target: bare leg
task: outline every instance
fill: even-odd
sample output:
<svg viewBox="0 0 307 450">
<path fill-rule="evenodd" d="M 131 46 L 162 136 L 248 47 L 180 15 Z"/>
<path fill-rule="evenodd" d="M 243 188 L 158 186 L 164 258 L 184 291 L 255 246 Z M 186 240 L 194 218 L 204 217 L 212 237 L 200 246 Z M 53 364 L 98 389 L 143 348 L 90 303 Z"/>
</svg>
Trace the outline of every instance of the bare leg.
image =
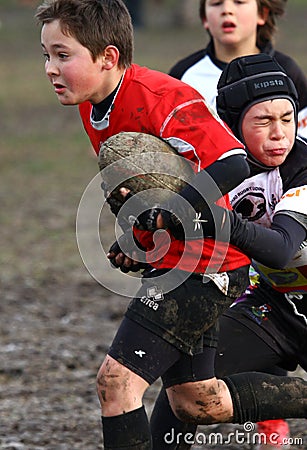
<svg viewBox="0 0 307 450">
<path fill-rule="evenodd" d="M 248 421 L 257 422 L 270 419 L 289 418 L 307 418 L 307 382 L 301 378 L 278 376 L 253 372 L 230 375 L 222 380 L 213 379 L 173 386 L 167 390 L 171 406 L 177 417 L 183 421 L 202 424 L 211 424 L 221 422 L 230 422 L 243 424 Z"/>
<path fill-rule="evenodd" d="M 124 366 L 108 355 L 99 370 L 97 377 L 97 389 L 99 398 L 101 405 L 103 434 L 104 446 L 105 450 L 114 450 L 120 448 L 123 450 L 152 450 L 151 435 L 147 415 L 142 403 L 143 395 L 148 386 L 147 382 Z"/>
<path fill-rule="evenodd" d="M 181 420 L 187 422 L 209 424 L 221 422 L 231 422 L 233 415 L 232 399 L 226 383 L 223 380 L 213 379 L 196 382 L 192 382 L 173 386 L 167 389 L 167 392 L 171 406 L 177 417 Z"/>
<path fill-rule="evenodd" d="M 107 355 L 99 370 L 97 377 L 97 389 L 102 411 L 102 415 L 106 417 L 120 415 L 141 407 L 143 395 L 149 384 L 139 376 L 130 370 L 108 355 Z"/>
</svg>

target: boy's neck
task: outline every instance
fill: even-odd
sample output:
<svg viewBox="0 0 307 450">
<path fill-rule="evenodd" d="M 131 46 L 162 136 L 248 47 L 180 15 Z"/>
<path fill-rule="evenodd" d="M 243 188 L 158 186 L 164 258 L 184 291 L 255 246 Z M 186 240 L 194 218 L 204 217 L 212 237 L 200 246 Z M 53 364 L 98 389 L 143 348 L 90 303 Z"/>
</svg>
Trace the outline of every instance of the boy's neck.
<svg viewBox="0 0 307 450">
<path fill-rule="evenodd" d="M 107 76 L 105 76 L 103 83 L 103 89 L 101 92 L 100 98 L 96 98 L 98 100 L 92 103 L 97 104 L 105 100 L 117 87 L 121 80 L 124 73 L 125 73 L 125 69 L 120 69 L 116 68 L 118 69 L 112 71 L 112 75 L 110 76 L 111 72 L 108 72 Z"/>
<path fill-rule="evenodd" d="M 259 49 L 256 45 L 250 46 L 252 45 L 230 45 L 228 46 L 222 45 L 218 42 L 214 41 L 214 45 L 215 57 L 219 60 L 223 62 L 228 63 L 234 59 L 238 57 L 246 56 L 247 55 L 256 54 L 261 53 Z"/>
</svg>

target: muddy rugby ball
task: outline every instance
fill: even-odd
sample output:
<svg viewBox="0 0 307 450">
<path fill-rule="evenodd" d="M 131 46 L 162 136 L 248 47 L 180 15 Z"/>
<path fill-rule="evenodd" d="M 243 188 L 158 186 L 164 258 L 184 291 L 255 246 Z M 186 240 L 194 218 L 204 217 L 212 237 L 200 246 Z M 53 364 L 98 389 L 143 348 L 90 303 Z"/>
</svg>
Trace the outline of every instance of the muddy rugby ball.
<svg viewBox="0 0 307 450">
<path fill-rule="evenodd" d="M 158 203 L 168 199 L 173 192 L 179 192 L 193 178 L 194 174 L 191 163 L 183 157 L 178 155 L 175 149 L 162 140 L 152 135 L 135 132 L 122 132 L 109 138 L 101 145 L 98 162 L 105 188 L 120 201 L 122 201 L 122 197 L 119 192 L 120 187 L 125 187 L 135 193 L 146 191 L 146 200 L 150 203 Z"/>
</svg>

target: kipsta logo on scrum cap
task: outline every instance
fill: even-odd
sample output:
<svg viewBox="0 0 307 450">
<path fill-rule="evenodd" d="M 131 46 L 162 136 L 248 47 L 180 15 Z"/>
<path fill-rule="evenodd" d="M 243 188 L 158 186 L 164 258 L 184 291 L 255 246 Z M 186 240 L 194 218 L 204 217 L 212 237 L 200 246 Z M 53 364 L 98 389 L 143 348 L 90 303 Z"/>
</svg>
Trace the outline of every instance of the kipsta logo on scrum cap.
<svg viewBox="0 0 307 450">
<path fill-rule="evenodd" d="M 262 89 L 264 90 L 269 88 L 276 87 L 284 86 L 285 84 L 284 80 L 281 78 L 275 78 L 277 77 L 261 81 L 256 81 L 253 83 L 255 91 Z"/>
</svg>

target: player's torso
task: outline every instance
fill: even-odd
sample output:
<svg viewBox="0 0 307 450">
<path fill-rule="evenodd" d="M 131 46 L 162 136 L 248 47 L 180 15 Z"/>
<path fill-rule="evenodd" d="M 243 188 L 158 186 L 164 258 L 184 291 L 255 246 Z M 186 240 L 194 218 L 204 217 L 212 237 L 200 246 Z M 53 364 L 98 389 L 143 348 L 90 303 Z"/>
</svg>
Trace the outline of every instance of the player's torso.
<svg viewBox="0 0 307 450">
<path fill-rule="evenodd" d="M 272 221 L 276 205 L 280 200 L 283 194 L 283 181 L 281 177 L 279 169 L 277 169 L 267 172 L 263 172 L 247 179 L 229 193 L 231 206 L 236 210 L 236 212 L 241 214 L 243 218 L 262 225 L 268 228 Z"/>
<path fill-rule="evenodd" d="M 85 103 L 80 106 L 80 112 L 85 128 L 97 154 L 102 143 L 110 136 L 123 131 L 132 131 L 152 134 L 163 139 L 175 148 L 179 154 L 194 162 L 198 170 L 211 164 L 224 154 L 233 150 L 244 153 L 242 145 L 208 109 L 205 102 L 198 92 L 182 82 L 165 75 L 135 65 L 127 71 L 117 94 L 108 112 L 100 123 L 94 123 L 91 116 L 92 105 Z M 192 263 L 194 271 L 203 272 L 209 263 L 220 271 L 226 268 L 230 270 L 249 263 L 249 259 L 238 250 L 230 246 L 225 251 L 217 252 L 213 240 L 208 238 L 206 246 L 196 241 L 188 245 L 183 250 L 181 243 L 177 241 L 172 241 L 169 250 L 158 266 L 165 268 L 174 267 L 180 259 L 179 268 L 189 271 Z M 199 265 L 194 266 L 195 254 L 201 253 L 203 247 L 204 252 Z M 225 256 L 225 262 L 220 262 L 219 254 Z M 215 255 L 219 259 L 211 258 Z M 184 252 L 184 258 L 181 257 Z"/>
<path fill-rule="evenodd" d="M 270 227 L 274 214 L 278 211 L 286 210 L 298 212 L 302 214 L 306 214 L 307 196 L 307 189 L 306 185 L 302 185 L 302 179 L 298 180 L 297 187 L 293 181 L 287 186 L 287 176 L 291 171 L 291 165 L 281 172 L 279 168 L 269 171 L 260 173 L 249 178 L 242 183 L 230 193 L 230 201 L 234 209 L 245 218 L 266 227 Z M 254 261 L 254 266 L 261 275 L 264 280 L 277 290 L 281 292 L 307 292 L 307 244 L 305 240 L 288 267 L 282 270 L 272 269 Z M 294 166 L 292 171 L 296 170 Z"/>
</svg>

